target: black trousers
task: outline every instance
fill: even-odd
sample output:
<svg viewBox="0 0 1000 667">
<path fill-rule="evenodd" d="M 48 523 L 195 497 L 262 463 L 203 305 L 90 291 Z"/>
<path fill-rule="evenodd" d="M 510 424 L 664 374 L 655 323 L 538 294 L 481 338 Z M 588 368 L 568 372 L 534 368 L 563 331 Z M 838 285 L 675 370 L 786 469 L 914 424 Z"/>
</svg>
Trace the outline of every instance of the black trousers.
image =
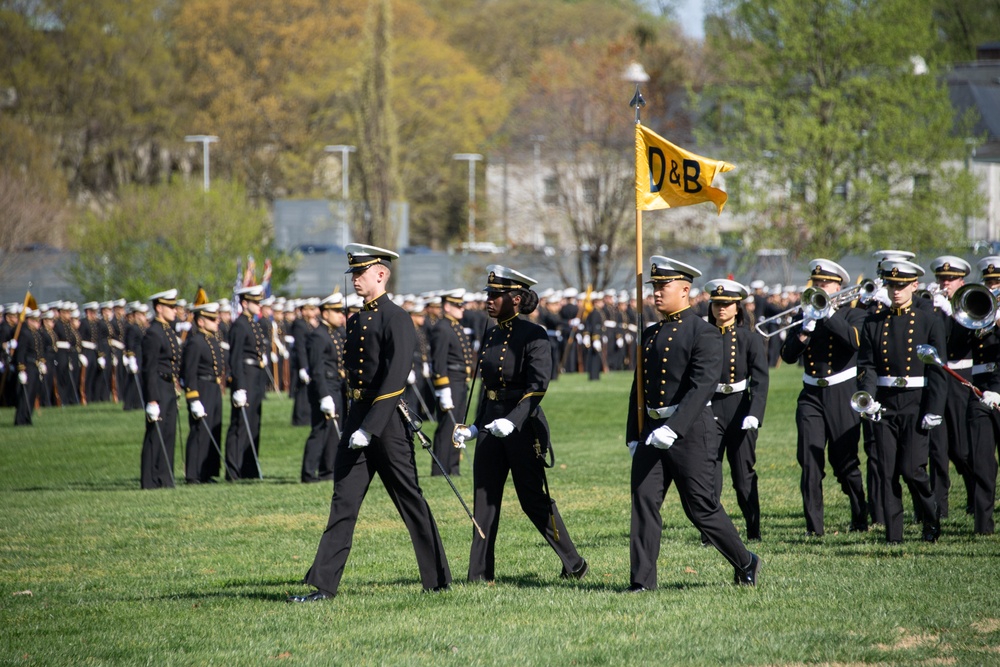
<svg viewBox="0 0 1000 667">
<path fill-rule="evenodd" d="M 975 477 L 969 465 L 970 452 L 969 447 L 969 400 L 976 400 L 966 387 L 953 383 L 949 389 L 943 417 L 943 424 L 931 430 L 929 437 L 929 471 L 932 490 L 940 517 L 947 517 L 949 509 L 949 492 L 951 485 L 949 466 L 949 460 L 954 463 L 956 471 L 963 480 L 966 491 L 966 509 L 973 507 L 973 491 L 975 487 Z"/>
<path fill-rule="evenodd" d="M 294 376 L 290 378 L 290 396 L 293 400 L 291 419 L 291 426 L 305 426 L 311 424 L 311 411 L 308 391 L 309 385 L 303 384 L 298 376 L 298 371 L 296 368 Z"/>
<path fill-rule="evenodd" d="M 333 479 L 333 469 L 336 450 L 339 440 L 337 432 L 344 417 L 344 409 L 341 390 L 337 389 L 332 393 L 335 409 L 335 418 L 329 420 L 320 409 L 320 397 L 312 382 L 309 386 L 309 393 L 311 412 L 311 431 L 305 443 L 300 478 L 302 483 L 308 483 Z"/>
<path fill-rule="evenodd" d="M 173 383 L 158 377 L 153 382 L 152 395 L 145 397 L 147 402 L 157 402 L 160 410 L 159 420 L 155 422 L 146 421 L 141 456 L 141 489 L 148 489 L 174 487 L 172 476 L 174 460 L 177 419 L 177 400 Z"/>
<path fill-rule="evenodd" d="M 261 477 L 261 472 L 258 468 L 260 452 L 260 422 L 267 378 L 263 369 L 255 366 L 246 366 L 246 385 L 247 403 L 243 408 L 232 407 L 226 439 L 227 480 L 235 471 L 241 479 L 253 479 Z"/>
<path fill-rule="evenodd" d="M 994 534 L 994 510 L 998 468 L 997 455 L 1000 444 L 1000 413 L 977 400 L 970 400 L 968 406 L 970 461 L 975 483 L 973 500 L 974 530 L 977 534 Z"/>
<path fill-rule="evenodd" d="M 928 431 L 921 428 L 920 408 L 922 389 L 903 389 L 879 388 L 874 398 L 886 409 L 881 420 L 872 424 L 876 447 L 876 462 L 879 467 L 882 480 L 883 511 L 886 524 L 886 540 L 893 543 L 902 541 L 904 521 L 901 478 L 910 488 L 918 511 L 926 522 L 936 521 L 937 508 L 932 494 L 930 480 L 927 470 L 929 454 Z"/>
<path fill-rule="evenodd" d="M 203 483 L 219 475 L 221 462 L 218 447 L 221 447 L 222 437 L 222 423 L 223 397 L 220 385 L 208 382 L 199 382 L 199 398 L 206 412 L 206 416 L 199 420 L 188 414 L 189 433 L 186 444 L 185 469 L 186 481 L 190 483 Z"/>
<path fill-rule="evenodd" d="M 433 451 L 449 475 L 455 476 L 460 474 L 461 449 L 456 448 L 452 441 L 452 434 L 455 427 L 455 420 L 463 420 L 465 415 L 467 399 L 467 390 L 465 372 L 455 375 L 449 374 L 449 379 L 454 407 L 448 412 L 441 410 L 439 405 L 435 406 L 437 414 L 437 425 L 433 440 Z M 440 476 L 441 472 L 432 460 L 431 465 L 431 476 Z"/>
<path fill-rule="evenodd" d="M 451 583 L 451 573 L 435 521 L 419 486 L 412 442 L 400 416 L 396 412 L 385 426 L 381 437 L 373 437 L 367 447 L 355 450 L 348 448 L 349 437 L 360 425 L 368 406 L 356 403 L 349 413 L 343 437 L 338 445 L 334 465 L 334 490 L 328 523 L 321 539 L 313 564 L 306 576 L 306 582 L 328 593 L 336 593 L 349 555 L 360 508 L 374 476 L 378 475 L 408 530 L 414 549 L 423 588 L 428 591 Z"/>
<path fill-rule="evenodd" d="M 630 543 L 631 582 L 654 590 L 657 585 L 657 564 L 662 533 L 661 507 L 671 483 L 676 483 L 683 510 L 691 522 L 736 569 L 746 568 L 751 562 L 750 553 L 743 544 L 735 527 L 719 501 L 716 489 L 718 470 L 718 439 L 711 408 L 706 406 L 701 418 L 693 422 L 689 433 L 666 450 L 645 444 L 645 434 L 640 440 L 633 457 L 631 469 L 631 520 Z M 655 422 L 647 427 L 647 432 L 663 422 Z"/>
<path fill-rule="evenodd" d="M 122 385 L 122 402 L 124 411 L 139 410 L 144 409 L 143 399 L 140 395 L 141 389 L 138 384 L 139 376 L 126 371 L 125 378 Z"/>
<path fill-rule="evenodd" d="M 850 503 L 852 527 L 867 526 L 867 511 L 858 452 L 860 432 L 860 417 L 850 406 L 850 399 L 855 389 L 854 382 L 849 381 L 824 388 L 805 385 L 797 400 L 796 421 L 798 429 L 797 456 L 802 471 L 800 484 L 807 532 L 821 537 L 824 533 L 824 507 L 822 483 L 825 476 L 824 453 L 828 457 L 831 467 Z"/>
<path fill-rule="evenodd" d="M 585 562 L 576 549 L 554 501 L 546 495 L 544 487 L 545 468 L 534 450 L 534 433 L 517 431 L 505 438 L 497 438 L 482 430 L 478 439 L 473 466 L 474 484 L 474 517 L 486 536 L 484 540 L 473 530 L 468 576 L 469 581 L 495 580 L 495 549 L 504 489 L 508 474 L 512 477 L 516 493 L 522 509 L 532 523 L 557 555 L 566 571 L 575 571 Z M 489 423 L 493 419 L 487 416 L 483 423 Z M 507 413 L 508 406 L 499 416 Z"/>
<path fill-rule="evenodd" d="M 872 430 L 872 423 L 868 420 L 861 420 L 863 445 L 866 456 L 866 479 L 868 507 L 872 524 L 885 525 L 882 499 L 881 495 L 882 485 L 881 477 L 876 460 L 875 442 Z"/>
<path fill-rule="evenodd" d="M 74 351 L 60 350 L 57 352 L 55 368 L 58 391 L 62 405 L 75 405 L 80 404 L 81 400 L 79 393 L 79 377 L 75 372 L 79 363 L 77 355 Z"/>
<path fill-rule="evenodd" d="M 741 426 L 749 410 L 750 398 L 746 391 L 727 395 L 718 393 L 713 396 L 712 406 L 720 441 L 720 445 L 717 458 L 719 465 L 716 480 L 716 496 L 721 499 L 722 491 L 722 461 L 724 456 L 728 459 L 733 487 L 736 493 L 737 501 L 746 522 L 746 538 L 751 539 L 761 539 L 760 518 L 760 509 L 758 491 L 758 479 L 755 469 L 756 457 L 755 452 L 758 433 L 756 429 L 744 431 Z"/>
<path fill-rule="evenodd" d="M 15 398 L 16 411 L 15 412 L 14 425 L 31 425 L 35 402 L 41 385 L 37 368 L 34 363 L 30 363 L 26 365 L 27 384 L 21 384 L 15 367 L 7 376 L 7 382 L 13 385 L 16 393 Z"/>
</svg>

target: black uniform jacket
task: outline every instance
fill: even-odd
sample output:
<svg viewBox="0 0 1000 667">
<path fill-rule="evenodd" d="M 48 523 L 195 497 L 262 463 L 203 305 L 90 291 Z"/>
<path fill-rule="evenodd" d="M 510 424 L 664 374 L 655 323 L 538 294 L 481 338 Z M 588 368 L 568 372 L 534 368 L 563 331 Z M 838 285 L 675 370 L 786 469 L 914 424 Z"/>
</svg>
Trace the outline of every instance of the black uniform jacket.
<svg viewBox="0 0 1000 667">
<path fill-rule="evenodd" d="M 800 357 L 805 356 L 804 363 L 805 374 L 818 379 L 829 377 L 856 365 L 858 352 L 860 345 L 860 331 L 866 316 L 866 310 L 859 308 L 844 307 L 837 310 L 831 317 L 817 321 L 815 329 L 804 343 L 800 340 L 801 324 L 794 327 L 790 330 L 781 350 L 781 359 L 789 364 L 797 362 Z"/>
<path fill-rule="evenodd" d="M 692 424 L 702 415 L 714 393 L 722 372 L 722 338 L 719 329 L 697 316 L 692 308 L 687 307 L 646 328 L 642 335 L 644 407 L 643 428 L 641 432 L 638 426 L 636 380 L 632 383 L 626 432 L 626 442 L 644 440 L 653 429 L 666 424 L 682 439 Z M 671 406 L 678 406 L 668 419 L 654 419 L 647 414 L 645 408 L 664 408 Z"/>
<path fill-rule="evenodd" d="M 345 344 L 344 365 L 348 380 L 348 396 L 352 401 L 351 412 L 359 408 L 365 412 L 360 428 L 376 437 L 380 436 L 393 414 L 405 388 L 412 365 L 416 336 L 411 317 L 384 294 L 364 304 L 363 309 L 349 318 L 347 325 L 347 336 Z"/>
<path fill-rule="evenodd" d="M 917 356 L 916 345 L 924 343 L 934 346 L 942 357 L 947 345 L 942 321 L 931 310 L 912 306 L 900 309 L 888 307 L 868 316 L 864 322 L 858 361 L 858 389 L 876 395 L 878 376 L 907 377 L 924 376 L 926 382 L 921 399 L 921 414 L 942 415 L 947 394 L 946 378 L 941 368 L 933 364 L 925 365 Z"/>
</svg>

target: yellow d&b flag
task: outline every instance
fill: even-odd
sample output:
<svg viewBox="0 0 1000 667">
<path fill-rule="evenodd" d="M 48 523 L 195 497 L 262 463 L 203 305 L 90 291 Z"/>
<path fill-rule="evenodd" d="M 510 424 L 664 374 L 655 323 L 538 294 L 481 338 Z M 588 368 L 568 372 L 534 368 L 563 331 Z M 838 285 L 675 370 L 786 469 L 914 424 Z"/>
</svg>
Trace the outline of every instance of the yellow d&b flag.
<svg viewBox="0 0 1000 667">
<path fill-rule="evenodd" d="M 650 130 L 637 123 L 635 140 L 636 160 L 636 210 L 651 210 L 684 206 L 710 201 L 716 205 L 720 214 L 727 200 L 726 192 L 711 186 L 716 174 L 733 170 L 735 165 L 699 156 L 674 145 Z"/>
</svg>

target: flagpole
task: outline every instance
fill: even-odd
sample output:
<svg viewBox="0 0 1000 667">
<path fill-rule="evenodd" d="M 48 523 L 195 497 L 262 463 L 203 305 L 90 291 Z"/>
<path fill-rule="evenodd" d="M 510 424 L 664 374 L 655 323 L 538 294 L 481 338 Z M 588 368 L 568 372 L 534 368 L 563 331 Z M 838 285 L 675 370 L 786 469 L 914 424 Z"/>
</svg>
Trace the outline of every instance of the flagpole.
<svg viewBox="0 0 1000 667">
<path fill-rule="evenodd" d="M 644 389 L 643 334 L 645 328 L 643 316 L 644 305 L 643 292 L 643 270 L 642 213 L 637 196 L 636 203 L 636 226 L 635 230 L 636 242 L 635 268 L 636 284 L 636 302 L 638 329 L 637 334 L 636 357 L 637 425 L 640 437 L 644 427 L 645 407 Z M 641 126 L 640 115 L 640 110 L 645 105 L 645 101 L 640 92 L 640 84 L 649 81 L 649 77 L 640 64 L 633 62 L 626 71 L 624 79 L 635 84 L 635 91 L 629 106 L 635 108 L 635 117 L 634 122 L 637 135 Z"/>
</svg>

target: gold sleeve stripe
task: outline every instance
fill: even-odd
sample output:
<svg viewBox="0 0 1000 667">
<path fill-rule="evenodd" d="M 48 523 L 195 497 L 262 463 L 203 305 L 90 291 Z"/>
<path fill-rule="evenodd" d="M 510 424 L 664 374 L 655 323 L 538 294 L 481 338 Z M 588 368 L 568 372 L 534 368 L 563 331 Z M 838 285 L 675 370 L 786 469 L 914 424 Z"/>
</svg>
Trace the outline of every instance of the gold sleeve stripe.
<svg viewBox="0 0 1000 667">
<path fill-rule="evenodd" d="M 519 402 L 524 400 L 533 396 L 544 396 L 546 392 L 542 391 L 540 392 L 530 392 L 525 394 L 519 401 Z"/>
<path fill-rule="evenodd" d="M 196 390 L 187 390 L 184 397 L 188 400 L 196 399 L 199 398 L 199 392 Z"/>
<path fill-rule="evenodd" d="M 858 329 L 856 327 L 852 327 L 852 331 L 854 332 L 856 340 L 856 344 L 860 347 L 859 333 Z"/>
<path fill-rule="evenodd" d="M 438 378 L 433 381 L 433 386 L 438 387 L 449 386 L 450 382 L 448 376 L 443 376 Z"/>
<path fill-rule="evenodd" d="M 373 403 L 378 401 L 395 397 L 401 395 L 405 389 L 401 389 L 396 392 L 389 394 L 379 396 L 374 399 Z"/>
</svg>

